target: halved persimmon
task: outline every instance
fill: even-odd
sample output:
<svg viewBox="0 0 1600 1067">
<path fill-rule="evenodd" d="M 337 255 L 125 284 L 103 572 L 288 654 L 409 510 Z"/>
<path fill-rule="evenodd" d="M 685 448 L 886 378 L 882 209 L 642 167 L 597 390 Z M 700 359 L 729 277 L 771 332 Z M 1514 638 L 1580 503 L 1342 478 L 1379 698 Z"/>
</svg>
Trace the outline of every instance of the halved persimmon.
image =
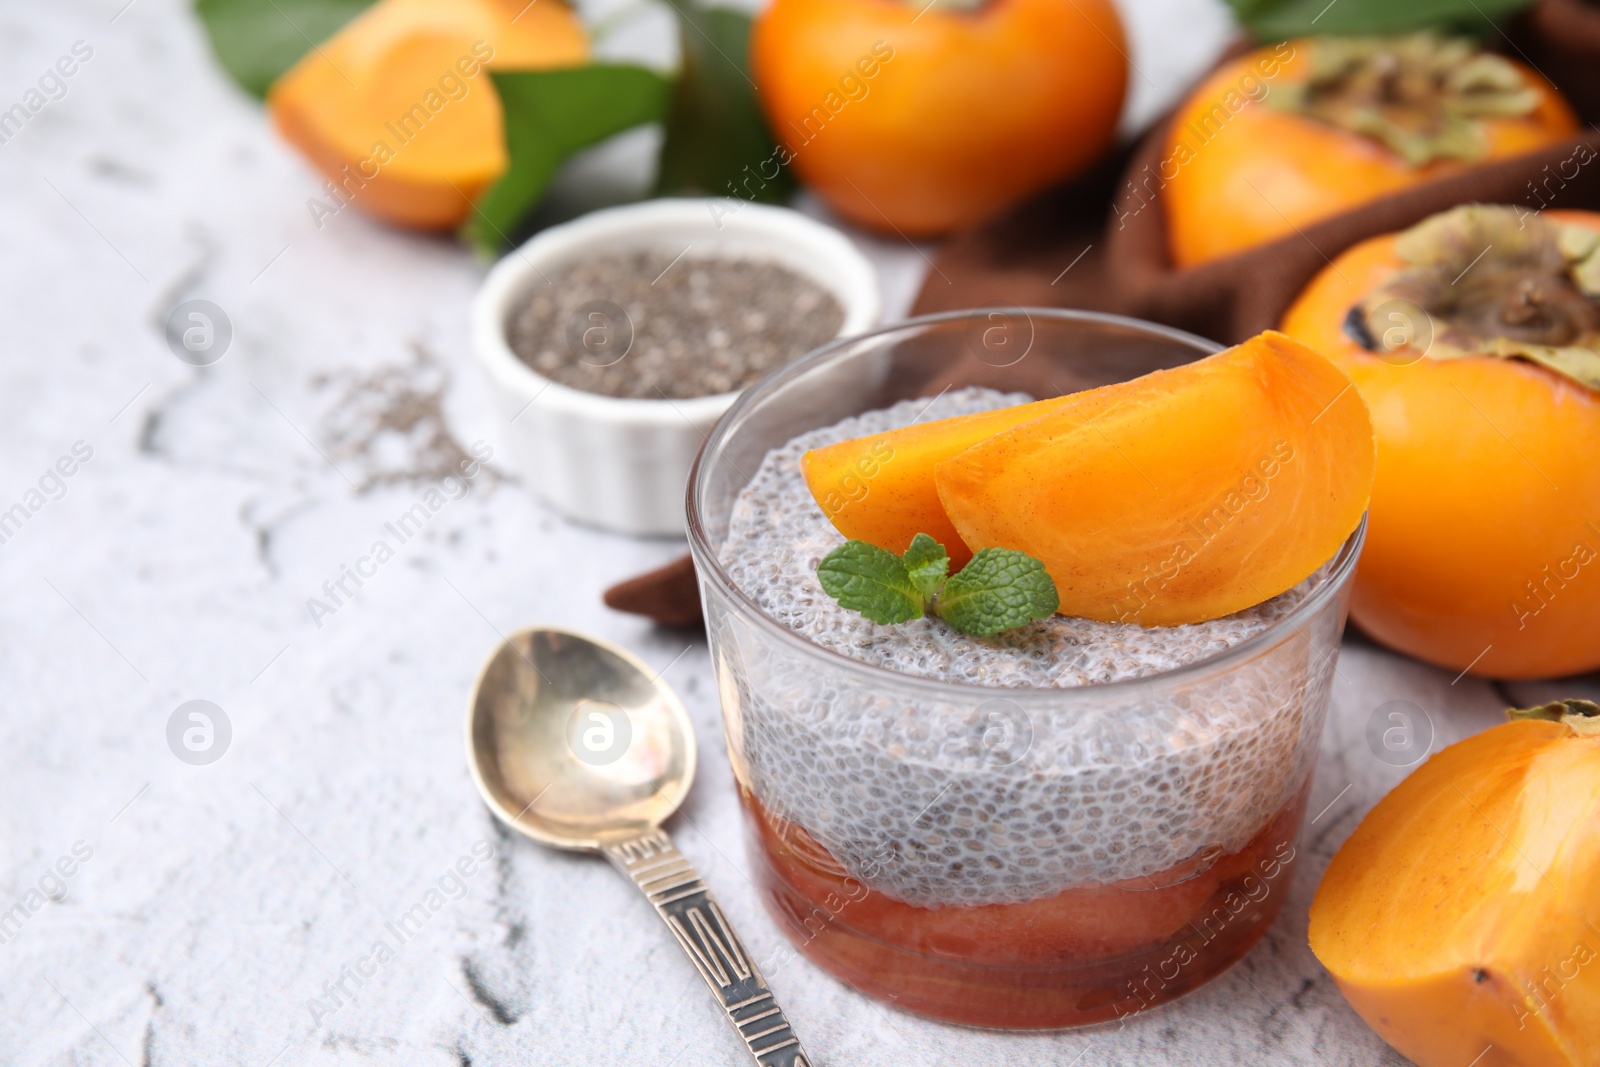
<svg viewBox="0 0 1600 1067">
<path fill-rule="evenodd" d="M 1592 1067 L 1600 1062 L 1600 742 L 1593 719 L 1562 716 L 1559 721 L 1517 721 L 1498 726 L 1443 750 L 1410 775 L 1370 812 L 1332 860 L 1310 910 L 1309 943 L 1353 1007 L 1386 1041 L 1422 1067 L 1463 1067 L 1467 1064 L 1538 1067 Z"/>
<path fill-rule="evenodd" d="M 970 550 L 1004 546 L 1041 559 L 1058 589 L 1062 615 L 1170 626 L 1218 618 L 1266 600 L 1303 581 L 1339 550 L 1366 510 L 1373 477 L 1375 448 L 1370 416 L 1347 376 L 1315 351 L 1281 334 L 1269 332 L 1196 362 L 1088 392 L 1084 407 L 1061 409 L 980 442 L 935 466 L 935 482 L 944 510 Z"/>
<path fill-rule="evenodd" d="M 1206 262 L 1291 234 L 1302 227 L 1400 190 L 1480 164 L 1529 152 L 1574 134 L 1580 127 L 1570 107 L 1541 75 L 1513 59 L 1484 52 L 1477 43 L 1425 33 L 1395 38 L 1303 38 L 1263 48 L 1219 66 L 1176 113 L 1158 171 L 1137 179 L 1152 197 L 1160 190 L 1171 258 L 1178 268 Z"/>
<path fill-rule="evenodd" d="M 1282 329 L 1333 359 L 1352 377 L 1373 413 L 1379 456 L 1368 532 L 1352 595 L 1352 618 L 1382 643 L 1450 670 L 1496 677 L 1546 677 L 1600 668 L 1600 376 L 1600 214 L 1471 206 L 1439 216 L 1404 234 L 1377 237 L 1350 248 L 1317 276 L 1285 315 Z"/>
<path fill-rule="evenodd" d="M 588 57 L 587 35 L 576 15 L 560 0 L 531 4 L 521 0 L 380 0 L 286 72 L 268 91 L 268 109 L 283 136 L 294 145 L 338 188 L 338 197 L 391 222 L 424 229 L 453 228 L 467 216 L 475 199 L 507 166 L 501 104 L 484 68 L 521 69 L 577 65 Z"/>
</svg>

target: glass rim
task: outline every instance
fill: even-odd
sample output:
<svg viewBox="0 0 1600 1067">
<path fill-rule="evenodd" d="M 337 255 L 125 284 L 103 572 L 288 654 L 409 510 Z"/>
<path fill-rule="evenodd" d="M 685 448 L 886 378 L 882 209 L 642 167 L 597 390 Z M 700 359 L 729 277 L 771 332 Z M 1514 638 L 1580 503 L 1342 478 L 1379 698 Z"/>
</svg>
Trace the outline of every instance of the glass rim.
<svg viewBox="0 0 1600 1067">
<path fill-rule="evenodd" d="M 1024 307 L 1011 305 L 943 312 L 911 318 L 856 335 L 837 339 L 773 370 L 747 388 L 728 409 L 705 438 L 691 468 L 686 495 L 686 525 L 691 554 L 701 581 L 714 583 L 719 592 L 741 606 L 764 631 L 803 654 L 823 657 L 831 666 L 856 675 L 866 684 L 907 686 L 950 697 L 1003 698 L 1028 702 L 1085 701 L 1109 694 L 1121 697 L 1222 673 L 1276 646 L 1286 633 L 1298 631 L 1348 585 L 1362 547 L 1368 523 L 1367 512 L 1331 559 L 1326 578 L 1288 613 L 1236 645 L 1178 667 L 1135 678 L 1076 686 L 1030 687 L 988 686 L 908 674 L 856 659 L 816 643 L 773 618 L 734 583 L 718 557 L 700 517 L 701 484 L 708 468 L 708 456 L 719 451 L 720 440 L 736 422 L 780 387 L 830 361 L 838 352 L 870 341 L 947 322 L 967 320 L 995 313 L 1023 315 L 1060 321 L 1116 326 L 1177 342 L 1208 356 L 1226 347 L 1192 333 L 1130 317 L 1076 309 Z"/>
</svg>

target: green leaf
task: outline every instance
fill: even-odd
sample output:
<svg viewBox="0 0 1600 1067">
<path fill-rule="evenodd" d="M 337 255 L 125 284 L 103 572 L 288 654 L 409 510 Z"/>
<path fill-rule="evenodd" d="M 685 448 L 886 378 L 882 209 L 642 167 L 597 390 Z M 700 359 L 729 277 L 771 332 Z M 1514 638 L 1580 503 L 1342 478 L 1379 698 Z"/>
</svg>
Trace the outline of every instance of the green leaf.
<svg viewBox="0 0 1600 1067">
<path fill-rule="evenodd" d="M 987 548 L 979 551 L 965 567 L 945 583 L 935 607 L 936 613 L 956 630 L 979 636 L 991 636 L 1002 631 L 1050 616 L 1060 606 L 1056 587 L 1040 561 L 1023 552 L 1005 549 Z"/>
<path fill-rule="evenodd" d="M 843 606 L 881 624 L 904 622 L 921 616 L 925 609 L 924 597 L 912 583 L 905 564 L 901 557 L 865 542 L 852 540 L 830 552 L 819 564 L 817 575 L 823 589 Z"/>
<path fill-rule="evenodd" d="M 245 90 L 261 98 L 273 82 L 315 46 L 320 44 L 369 6 L 374 0 L 196 0 L 195 9 L 207 32 L 213 51 L 228 74 Z"/>
<path fill-rule="evenodd" d="M 947 578 L 950 560 L 945 547 L 929 535 L 919 532 L 912 540 L 903 557 L 910 581 L 924 598 L 932 599 Z"/>
<path fill-rule="evenodd" d="M 682 61 L 672 96 L 660 158 L 657 194 L 703 193 L 773 203 L 787 202 L 796 185 L 786 167 L 780 166 L 781 155 L 760 111 L 747 63 L 752 19 L 746 14 L 724 8 L 701 7 L 695 0 L 672 0 L 679 20 Z"/>
<path fill-rule="evenodd" d="M 503 106 L 505 135 L 509 163 L 506 173 L 484 193 L 462 231 L 481 253 L 490 254 L 509 243 L 519 224 L 534 207 L 562 162 L 573 153 L 635 126 L 664 119 L 670 85 L 662 74 L 641 66 L 622 64 L 594 64 L 580 67 L 532 71 L 490 71 Z"/>
<path fill-rule="evenodd" d="M 1331 4 L 1326 0 L 1227 0 L 1238 20 L 1259 40 L 1276 40 L 1313 34 L 1344 35 L 1393 34 L 1435 26 L 1451 26 L 1477 32 L 1487 32 L 1495 28 L 1492 20 L 1529 6 L 1532 0 L 1336 0 Z"/>
</svg>

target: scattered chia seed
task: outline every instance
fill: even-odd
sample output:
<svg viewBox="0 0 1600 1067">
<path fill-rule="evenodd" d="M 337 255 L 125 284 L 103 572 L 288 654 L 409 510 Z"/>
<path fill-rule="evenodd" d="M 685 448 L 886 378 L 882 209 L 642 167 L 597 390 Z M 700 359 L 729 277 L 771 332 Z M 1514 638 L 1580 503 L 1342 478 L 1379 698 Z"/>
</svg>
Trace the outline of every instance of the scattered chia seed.
<svg viewBox="0 0 1600 1067">
<path fill-rule="evenodd" d="M 540 375 L 573 388 L 618 398 L 685 399 L 742 390 L 768 371 L 836 337 L 845 318 L 842 306 L 824 287 L 790 269 L 767 260 L 676 256 L 670 251 L 642 250 L 589 256 L 548 274 L 550 284 L 535 284 L 509 318 L 508 339 L 514 353 Z"/>
</svg>

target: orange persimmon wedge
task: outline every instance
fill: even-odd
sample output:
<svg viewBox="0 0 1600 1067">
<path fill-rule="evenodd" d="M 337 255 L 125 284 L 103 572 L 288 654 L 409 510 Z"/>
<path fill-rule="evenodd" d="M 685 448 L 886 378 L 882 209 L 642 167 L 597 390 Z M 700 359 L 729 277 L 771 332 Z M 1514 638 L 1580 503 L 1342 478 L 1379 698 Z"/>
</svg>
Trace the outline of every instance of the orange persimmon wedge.
<svg viewBox="0 0 1600 1067">
<path fill-rule="evenodd" d="M 277 127 L 339 190 L 338 197 L 391 222 L 422 229 L 451 229 L 465 218 L 474 200 L 507 166 L 500 101 L 485 69 L 546 68 L 581 64 L 589 54 L 587 36 L 577 16 L 559 0 L 381 0 L 306 55 L 271 87 L 266 103 Z"/>
<path fill-rule="evenodd" d="M 1078 395 L 1080 402 L 999 433 L 935 464 L 935 483 L 943 509 L 969 550 L 1003 546 L 1041 559 L 1058 588 L 1061 614 L 1146 625 L 1178 625 L 1222 617 L 1274 597 L 1305 579 L 1334 554 L 1357 526 L 1369 500 L 1375 465 L 1374 433 L 1367 409 L 1349 379 L 1331 362 L 1298 341 L 1270 331 L 1205 359 Z"/>
<path fill-rule="evenodd" d="M 848 538 L 865 541 L 895 553 L 903 553 L 916 533 L 925 532 L 946 546 L 954 572 L 972 556 L 943 509 L 933 476 L 936 464 L 988 438 L 1057 411 L 1073 411 L 1085 419 L 1092 418 L 1105 390 L 1091 390 L 1047 400 L 912 425 L 811 450 L 802 457 L 802 470 L 812 494 L 835 527 Z"/>
<path fill-rule="evenodd" d="M 1516 721 L 1482 732 L 1433 756 L 1376 805 L 1334 857 L 1310 910 L 1309 943 L 1353 1007 L 1384 1039 L 1421 1067 L 1467 1066 L 1593 1067 L 1600 1058 L 1600 736 L 1585 736 L 1564 722 Z"/>
</svg>

